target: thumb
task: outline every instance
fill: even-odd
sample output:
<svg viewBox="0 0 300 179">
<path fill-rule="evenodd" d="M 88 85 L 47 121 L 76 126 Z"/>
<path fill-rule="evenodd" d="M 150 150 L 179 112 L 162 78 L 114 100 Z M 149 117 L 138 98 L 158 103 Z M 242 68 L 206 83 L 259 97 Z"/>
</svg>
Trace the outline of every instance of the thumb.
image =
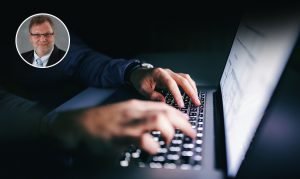
<svg viewBox="0 0 300 179">
<path fill-rule="evenodd" d="M 165 97 L 160 93 L 156 91 L 153 91 L 149 94 L 149 98 L 152 100 L 156 101 L 165 102 Z"/>
</svg>

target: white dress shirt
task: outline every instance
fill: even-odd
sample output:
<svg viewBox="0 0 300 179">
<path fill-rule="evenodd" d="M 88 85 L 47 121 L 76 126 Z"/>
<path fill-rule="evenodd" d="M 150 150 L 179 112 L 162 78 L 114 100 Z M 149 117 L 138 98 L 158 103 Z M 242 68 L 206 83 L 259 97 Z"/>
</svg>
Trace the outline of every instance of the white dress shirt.
<svg viewBox="0 0 300 179">
<path fill-rule="evenodd" d="M 41 57 L 38 56 L 36 52 L 34 50 L 34 59 L 32 65 L 36 66 L 40 66 L 36 63 L 36 59 L 40 58 L 42 62 L 43 62 L 43 67 L 47 67 L 46 66 L 49 60 L 49 58 L 54 48 L 52 48 L 52 50 L 47 54 Z"/>
</svg>

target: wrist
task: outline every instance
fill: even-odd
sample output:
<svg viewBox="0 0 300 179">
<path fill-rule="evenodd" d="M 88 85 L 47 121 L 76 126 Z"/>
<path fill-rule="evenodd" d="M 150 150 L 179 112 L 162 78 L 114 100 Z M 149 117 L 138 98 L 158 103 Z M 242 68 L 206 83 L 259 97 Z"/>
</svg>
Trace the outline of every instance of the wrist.
<svg viewBox="0 0 300 179">
<path fill-rule="evenodd" d="M 142 68 L 144 67 L 140 67 L 138 68 L 133 71 L 132 72 L 129 79 L 129 84 L 134 87 L 134 88 L 139 89 L 140 85 L 141 82 L 143 78 L 146 74 L 146 73 L 150 72 L 148 71 L 152 69 Z"/>
<path fill-rule="evenodd" d="M 135 74 L 140 71 L 146 69 L 150 69 L 154 68 L 152 64 L 146 63 L 139 60 L 136 60 L 128 66 L 125 73 L 125 82 L 128 84 L 132 85 L 133 80 L 134 82 L 134 77 L 138 75 Z"/>
</svg>

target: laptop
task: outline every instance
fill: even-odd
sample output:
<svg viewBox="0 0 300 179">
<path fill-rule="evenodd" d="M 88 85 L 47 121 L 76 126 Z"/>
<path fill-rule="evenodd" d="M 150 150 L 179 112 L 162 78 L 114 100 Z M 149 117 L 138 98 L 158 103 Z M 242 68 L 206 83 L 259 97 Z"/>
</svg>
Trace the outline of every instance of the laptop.
<svg viewBox="0 0 300 179">
<path fill-rule="evenodd" d="M 130 146 L 120 157 L 119 166 L 116 166 L 118 172 L 113 172 L 111 178 L 123 176 L 130 178 L 236 178 L 242 163 L 246 160 L 246 156 L 258 128 L 295 45 L 298 38 L 300 24 L 299 15 L 292 14 L 280 15 L 260 16 L 246 14 L 243 18 L 240 23 L 218 87 L 217 88 L 198 86 L 199 98 L 202 102 L 201 107 L 196 107 L 190 102 L 188 97 L 183 93 L 185 104 L 185 108 L 179 109 L 190 116 L 189 120 L 194 128 L 197 132 L 197 139 L 192 141 L 178 130 L 176 130 L 175 136 L 170 145 L 166 145 L 162 139 L 161 141 L 160 131 L 153 131 L 151 132 L 155 140 L 159 142 L 162 148 L 157 155 L 153 156 L 147 155 L 136 146 Z M 106 101 L 101 100 L 100 104 L 114 102 L 131 97 L 118 92 L 114 93 L 106 92 L 110 98 Z M 177 108 L 171 95 L 164 92 L 167 103 Z"/>
<path fill-rule="evenodd" d="M 219 88 L 213 89 L 198 87 L 199 93 L 199 98 L 203 104 L 197 109 L 189 102 L 180 110 L 189 115 L 192 126 L 197 132 L 197 137 L 195 141 L 191 142 L 188 137 L 177 131 L 173 140 L 169 146 L 165 146 L 164 142 L 161 139 L 159 131 L 152 131 L 155 140 L 161 143 L 162 150 L 157 155 L 140 159 L 142 154 L 139 149 L 131 148 L 125 152 L 125 155 L 120 164 L 125 167 L 132 165 L 156 169 L 177 170 L 199 170 L 199 173 L 203 172 L 207 178 L 219 177 L 217 171 L 207 175 L 206 170 L 212 171 L 217 170 L 221 171 L 222 175 L 235 178 L 242 163 L 269 102 L 288 60 L 298 36 L 299 28 L 299 24 L 296 18 L 287 15 L 278 17 L 272 15 L 272 18 L 264 17 L 257 18 L 246 15 L 242 20 L 239 26 L 224 70 L 221 78 Z M 178 109 L 178 107 L 168 93 L 166 96 L 166 102 Z M 182 98 L 186 101 L 186 95 Z"/>
</svg>

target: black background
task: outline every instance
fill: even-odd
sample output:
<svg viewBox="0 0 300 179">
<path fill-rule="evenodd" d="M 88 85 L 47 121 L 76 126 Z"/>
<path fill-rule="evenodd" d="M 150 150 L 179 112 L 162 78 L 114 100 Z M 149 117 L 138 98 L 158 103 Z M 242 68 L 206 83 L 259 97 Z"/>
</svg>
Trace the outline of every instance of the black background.
<svg viewBox="0 0 300 179">
<path fill-rule="evenodd" d="M 238 3 L 236 8 L 230 4 L 220 4 L 216 2 L 206 3 L 201 2 L 192 4 L 187 3 L 163 2 L 156 3 L 102 2 L 91 2 L 87 1 L 81 2 L 67 2 L 53 1 L 49 2 L 33 1 L 27 1 L 25 2 L 10 2 L 2 8 L 13 11 L 13 13 L 7 13 L 1 10 L 2 23 L 3 25 L 1 29 L 2 38 L 0 42 L 1 47 L 0 76 L 1 83 L 4 87 L 17 94 L 32 100 L 46 101 L 57 99 L 53 104 L 46 104 L 52 107 L 61 103 L 65 100 L 71 97 L 83 88 L 82 84 L 77 84 L 73 82 L 65 81 L 55 78 L 55 68 L 43 70 L 35 69 L 24 62 L 18 55 L 15 44 L 15 36 L 18 28 L 23 21 L 28 17 L 37 13 L 48 13 L 54 15 L 63 21 L 71 34 L 79 37 L 88 45 L 92 48 L 113 58 L 123 58 L 127 59 L 134 58 L 143 54 L 167 52 L 195 52 L 199 53 L 204 52 L 219 53 L 228 55 L 236 29 L 241 15 L 245 9 Z M 42 76 L 52 74 L 51 80 L 44 84 L 42 78 L 36 78 L 36 71 Z M 42 92 L 50 94 L 45 98 L 36 96 Z M 37 87 L 33 88 L 31 84 L 41 84 Z M 169 63 L 173 63 L 171 58 Z M 193 59 L 183 59 L 191 61 Z"/>
<path fill-rule="evenodd" d="M 275 4 L 250 1 L 221 3 L 217 2 L 200 2 L 195 3 L 181 2 L 159 2 L 155 3 L 143 2 L 138 3 L 118 2 L 97 2 L 79 1 L 75 2 L 45 1 L 27 1 L 25 2 L 7 2 L 8 5 L 2 5 L 1 18 L 1 33 L 0 46 L 1 51 L 0 68 L 1 68 L 0 75 L 1 84 L 6 88 L 25 96 L 31 96 L 26 92 L 21 91 L 22 81 L 32 77 L 26 77 L 33 69 L 19 58 L 15 45 L 15 38 L 16 32 L 20 24 L 28 17 L 36 13 L 47 13 L 55 15 L 63 21 L 67 27 L 70 33 L 77 35 L 91 47 L 114 58 L 132 58 L 144 53 L 171 52 L 217 52 L 228 54 L 238 23 L 242 14 L 247 10 L 265 9 L 266 13 L 270 10 L 278 8 L 278 12 L 289 9 L 296 4 L 289 5 L 288 2 Z M 242 178 L 247 177 L 254 178 L 259 177 L 259 173 L 254 173 L 257 169 L 254 164 L 260 163 L 260 159 L 264 160 L 259 167 L 259 172 L 267 172 L 272 172 L 273 168 L 269 167 L 265 171 L 263 167 L 267 165 L 272 167 L 272 161 L 268 158 L 263 158 L 260 153 L 253 152 L 249 154 L 253 160 L 242 168 L 246 173 L 239 176 Z M 48 93 L 54 93 L 57 97 L 57 90 L 63 96 L 69 93 L 69 97 L 76 93 L 68 90 L 64 85 L 60 88 Z M 26 156 L 27 152 L 25 147 L 21 153 L 17 146 L 13 152 L 19 153 L 26 161 L 33 159 L 30 156 Z M 285 166 L 295 169 L 291 162 L 295 162 L 300 157 L 292 149 L 291 159 L 295 153 L 295 160 L 281 160 L 290 164 Z M 299 58 L 294 58 L 290 65 L 293 68 L 299 71 Z M 285 164 L 281 164 L 274 168 L 279 172 L 280 168 Z M 39 148 L 37 148 L 30 153 L 34 154 L 39 152 Z M 294 146 L 299 150 L 299 145 L 296 141 Z M 268 147 L 264 147 L 266 155 L 269 151 Z M 268 123 L 264 122 L 267 129 L 268 129 Z M 274 163 L 281 161 L 273 159 Z M 289 172 L 289 169 L 285 168 L 285 172 Z M 47 166 L 39 168 L 48 169 Z M 264 144 L 258 144 L 258 148 Z M 247 172 L 253 173 L 247 176 Z M 270 176 L 268 173 L 262 176 Z M 282 178 L 287 174 L 281 174 Z M 53 152 L 50 148 L 48 152 Z M 35 163 L 36 167 L 40 163 Z M 20 164 L 20 168 L 25 167 Z M 299 176 L 299 172 L 294 174 Z M 284 124 L 282 120 L 279 123 Z"/>
</svg>

